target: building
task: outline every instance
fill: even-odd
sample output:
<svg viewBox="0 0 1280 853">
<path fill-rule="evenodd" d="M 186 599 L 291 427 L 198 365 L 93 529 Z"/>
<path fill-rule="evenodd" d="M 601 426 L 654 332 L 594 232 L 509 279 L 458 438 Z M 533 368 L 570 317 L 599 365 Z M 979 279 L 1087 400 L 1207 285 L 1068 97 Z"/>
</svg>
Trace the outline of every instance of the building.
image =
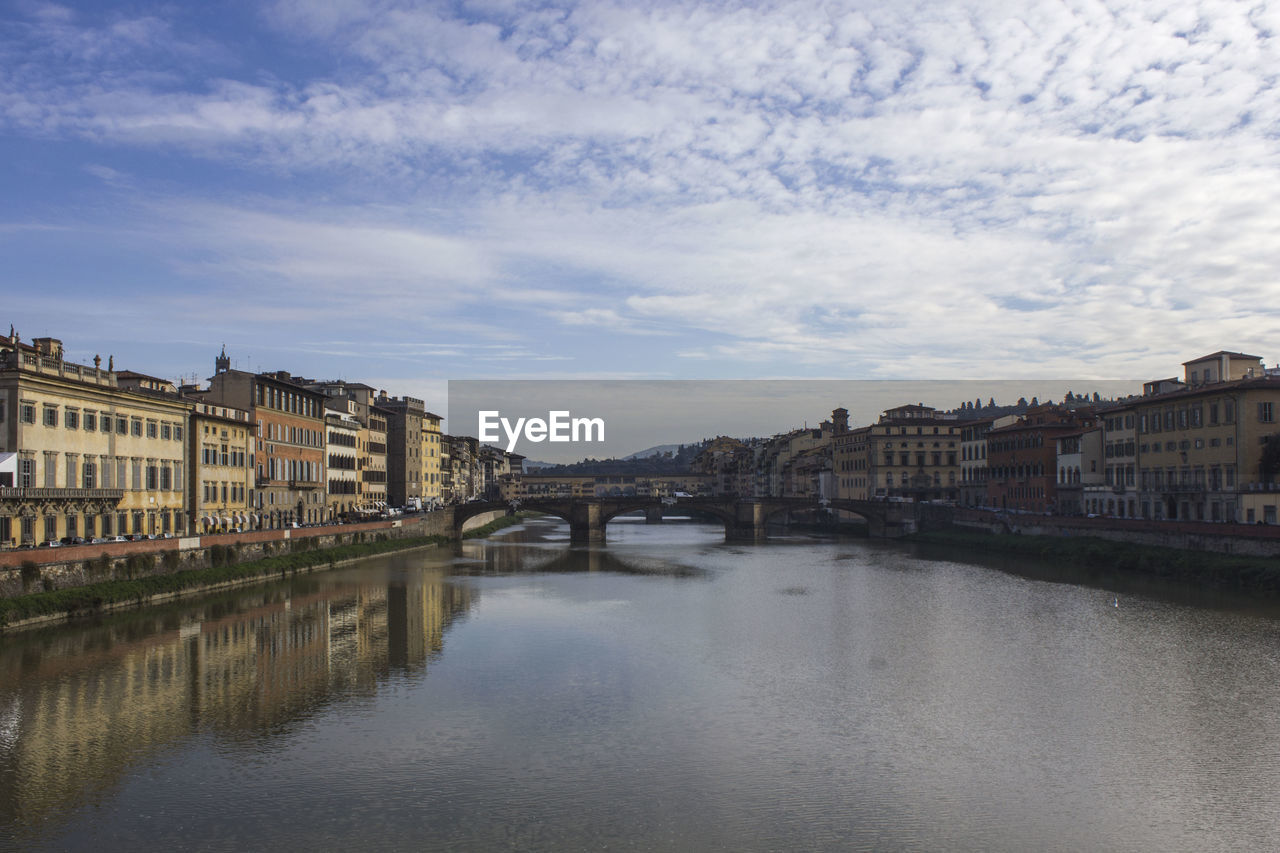
<svg viewBox="0 0 1280 853">
<path fill-rule="evenodd" d="M 357 467 L 355 514 L 366 516 L 384 514 L 387 509 L 388 458 L 387 437 L 387 413 L 376 406 L 375 388 L 361 383 L 350 383 L 340 380 L 321 381 L 307 381 L 306 386 L 326 396 L 328 411 L 345 411 L 359 424 L 356 449 Z"/>
<path fill-rule="evenodd" d="M 361 424 L 348 409 L 349 404 L 345 398 L 337 399 L 330 398 L 326 403 L 325 415 L 327 467 L 326 502 L 327 520 L 346 519 L 356 514 L 359 500 L 359 473 Z"/>
<path fill-rule="evenodd" d="M 922 404 L 913 404 L 886 410 L 875 424 L 835 435 L 833 439 L 835 471 L 838 497 L 863 500 L 878 498 L 957 501 L 959 496 L 960 421 Z"/>
<path fill-rule="evenodd" d="M 254 504 L 255 486 L 254 467 L 256 432 L 248 410 L 217 404 L 204 399 L 196 399 L 191 416 L 188 451 L 190 478 L 187 488 L 190 495 L 189 530 L 195 533 L 209 533 L 256 529 L 262 524 Z"/>
<path fill-rule="evenodd" d="M 423 458 L 423 420 L 425 413 L 424 401 L 411 397 L 389 397 L 384 390 L 376 397 L 375 405 L 387 422 L 387 502 L 394 507 L 421 507 Z"/>
<path fill-rule="evenodd" d="M 66 537 L 87 539 L 119 535 L 175 535 L 186 530 L 185 441 L 191 405 L 166 390 L 122 387 L 110 361 L 105 371 L 97 357 L 92 367 L 65 361 L 60 340 L 41 337 L 28 346 L 12 330 L 8 337 L 0 337 L 0 454 L 9 453 L 14 485 L 0 488 L 0 544 L 33 545 Z"/>
<path fill-rule="evenodd" d="M 987 435 L 991 430 L 1004 427 L 1016 422 L 1017 415 L 1004 415 L 999 417 L 981 418 L 964 422 L 960 429 L 960 484 L 958 500 L 961 506 L 972 507 L 985 506 L 987 501 L 987 482 L 989 469 L 987 463 Z"/>
<path fill-rule="evenodd" d="M 1087 507 L 1090 514 L 1096 511 L 1098 495 L 1093 492 L 1104 487 L 1103 456 L 1103 430 L 1096 428 L 1084 428 L 1059 434 L 1056 439 L 1057 480 L 1055 512 L 1060 515 L 1075 516 L 1085 514 Z"/>
<path fill-rule="evenodd" d="M 1127 404 L 1117 408 L 1109 408 L 1098 413 L 1098 423 L 1102 431 L 1099 448 L 1091 445 L 1085 448 L 1093 453 L 1084 461 L 1089 470 L 1083 485 L 1082 503 L 1084 511 L 1089 514 L 1131 518 L 1138 517 L 1136 418 L 1133 410 Z M 1092 477 L 1095 467 L 1101 476 Z"/>
<path fill-rule="evenodd" d="M 441 427 L 442 417 L 425 410 L 422 417 L 421 448 L 422 469 L 421 474 L 421 492 L 424 508 L 436 508 L 443 503 L 442 482 L 443 453 Z"/>
<path fill-rule="evenodd" d="M 1146 394 L 1129 403 L 1135 416 L 1139 510 L 1144 519 L 1232 521 L 1275 523 L 1278 500 L 1272 473 L 1263 469 L 1263 450 L 1280 430 L 1276 417 L 1280 409 L 1280 375 L 1264 369 L 1260 358 L 1239 353 L 1220 352 L 1184 363 L 1185 374 L 1183 382 L 1146 383 Z"/>
<path fill-rule="evenodd" d="M 987 505 L 995 508 L 1040 513 L 1056 512 L 1058 504 L 1057 496 L 1059 439 L 1093 426 L 1093 415 L 1086 410 L 1072 411 L 1055 404 L 1044 404 L 1032 407 L 1013 424 L 990 430 L 987 434 Z"/>
<path fill-rule="evenodd" d="M 249 411 L 254 430 L 255 510 L 261 527 L 279 527 L 291 524 L 319 523 L 325 517 L 325 396 L 284 371 L 255 373 L 231 369 L 225 350 L 215 361 L 215 375 L 211 377 L 209 389 L 191 395 L 211 403 Z"/>
</svg>

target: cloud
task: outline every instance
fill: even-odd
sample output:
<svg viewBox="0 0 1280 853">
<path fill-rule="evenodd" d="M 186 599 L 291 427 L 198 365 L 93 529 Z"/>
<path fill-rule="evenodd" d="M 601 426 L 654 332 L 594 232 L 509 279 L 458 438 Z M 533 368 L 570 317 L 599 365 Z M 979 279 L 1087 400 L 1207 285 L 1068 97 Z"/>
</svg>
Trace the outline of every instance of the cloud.
<svg viewBox="0 0 1280 853">
<path fill-rule="evenodd" d="M 323 301 L 310 316 L 333 323 L 363 300 L 380 314 L 428 317 L 423 294 L 459 323 L 481 302 L 533 324 L 549 318 L 571 334 L 677 335 L 673 360 L 827 369 L 832 362 L 873 375 L 1031 371 L 1101 375 L 1163 372 L 1192 348 L 1266 350 L 1280 328 L 1273 297 L 1280 252 L 1273 188 L 1280 184 L 1279 13 L 1267 7 L 1219 2 L 1031 2 L 1008 8 L 980 2 L 860 4 L 858 10 L 799 0 L 760 4 L 475 2 L 436 7 L 392 2 L 280 0 L 238 24 L 269 46 L 251 59 L 230 33 L 198 32 L 180 10 L 161 6 L 126 17 L 37 8 L 0 49 L 0 89 L 0 128 L 192 159 L 215 174 L 274 177 L 284 197 L 270 201 L 193 185 L 180 202 L 130 169 L 127 185 L 104 157 L 87 169 L 117 189 L 164 197 L 138 227 L 153 228 L 188 277 L 226 276 L 250 290 L 269 284 L 284 299 Z"/>
</svg>

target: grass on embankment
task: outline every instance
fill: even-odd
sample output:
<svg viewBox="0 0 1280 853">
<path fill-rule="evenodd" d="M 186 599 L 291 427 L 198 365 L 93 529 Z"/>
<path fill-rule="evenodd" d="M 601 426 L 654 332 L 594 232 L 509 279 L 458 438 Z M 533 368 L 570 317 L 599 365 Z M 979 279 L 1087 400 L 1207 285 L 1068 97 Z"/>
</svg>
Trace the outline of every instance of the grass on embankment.
<svg viewBox="0 0 1280 853">
<path fill-rule="evenodd" d="M 1012 554 L 1037 558 L 1099 574 L 1108 573 L 1154 579 L 1193 586 L 1211 587 L 1217 589 L 1280 596 L 1280 557 L 1244 556 L 1146 545 L 1088 537 L 1065 537 L 999 534 L 953 529 L 915 534 L 908 541 L 966 549 L 987 554 Z"/>
<path fill-rule="evenodd" d="M 79 587 L 34 593 L 0 600 L 0 627 L 35 617 L 63 614 L 70 616 L 90 614 L 121 603 L 140 604 L 152 596 L 178 593 L 185 590 L 278 575 L 284 576 L 303 570 L 325 565 L 332 566 L 350 559 L 433 545 L 448 544 L 451 540 L 442 536 L 433 536 L 378 540 L 312 550 L 307 549 L 242 563 L 128 579 L 111 580 Z"/>
</svg>

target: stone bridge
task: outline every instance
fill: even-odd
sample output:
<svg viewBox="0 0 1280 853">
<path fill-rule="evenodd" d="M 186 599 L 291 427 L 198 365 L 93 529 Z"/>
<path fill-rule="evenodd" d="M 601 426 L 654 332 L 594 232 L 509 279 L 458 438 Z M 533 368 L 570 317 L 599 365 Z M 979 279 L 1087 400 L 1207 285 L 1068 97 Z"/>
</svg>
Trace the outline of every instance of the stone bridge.
<svg viewBox="0 0 1280 853">
<path fill-rule="evenodd" d="M 530 498 L 511 503 L 501 501 L 469 503 L 454 507 L 454 535 L 460 538 L 464 522 L 476 515 L 497 511 L 531 511 L 556 516 L 569 523 L 571 543 L 604 542 L 607 523 L 618 515 L 641 511 L 652 521 L 664 514 L 694 513 L 718 519 L 724 525 L 726 541 L 757 542 L 766 539 L 766 524 L 779 516 L 793 511 L 842 510 L 866 518 L 872 537 L 895 538 L 923 529 L 945 526 L 951 521 L 951 508 L 938 505 L 841 499 L 820 501 L 802 498 L 769 498 L 697 497 L 672 500 L 646 497 L 569 498 Z"/>
</svg>

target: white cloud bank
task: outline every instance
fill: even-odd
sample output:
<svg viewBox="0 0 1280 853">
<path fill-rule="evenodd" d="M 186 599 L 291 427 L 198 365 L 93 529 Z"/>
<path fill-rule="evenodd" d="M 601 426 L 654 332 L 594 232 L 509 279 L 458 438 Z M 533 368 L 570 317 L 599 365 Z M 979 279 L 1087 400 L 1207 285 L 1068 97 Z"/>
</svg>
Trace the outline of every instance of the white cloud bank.
<svg viewBox="0 0 1280 853">
<path fill-rule="evenodd" d="M 320 295 L 346 310 L 360 296 L 394 313 L 430 292 L 446 317 L 473 318 L 478 305 L 507 304 L 533 322 L 612 336 L 677 332 L 708 343 L 686 349 L 691 372 L 712 360 L 741 363 L 746 375 L 774 364 L 831 375 L 1162 375 L 1191 355 L 1229 346 L 1277 359 L 1280 198 L 1280 12 L 1266 4 L 1041 0 L 1019 4 L 964 3 L 544 4 L 478 2 L 459 5 L 291 0 L 267 6 L 252 35 L 281 45 L 277 62 L 252 66 L 227 33 L 196 32 L 167 6 L 131 19 L 45 9 L 11 30 L 0 75 L 0 125 L 9 134 L 88 140 L 103 146 L 178 152 L 210 168 L 291 176 L 306 190 L 267 205 L 247 197 L 217 200 L 209 186 L 191 184 L 160 221 L 174 246 L 197 246 L 214 273 Z"/>
</svg>

